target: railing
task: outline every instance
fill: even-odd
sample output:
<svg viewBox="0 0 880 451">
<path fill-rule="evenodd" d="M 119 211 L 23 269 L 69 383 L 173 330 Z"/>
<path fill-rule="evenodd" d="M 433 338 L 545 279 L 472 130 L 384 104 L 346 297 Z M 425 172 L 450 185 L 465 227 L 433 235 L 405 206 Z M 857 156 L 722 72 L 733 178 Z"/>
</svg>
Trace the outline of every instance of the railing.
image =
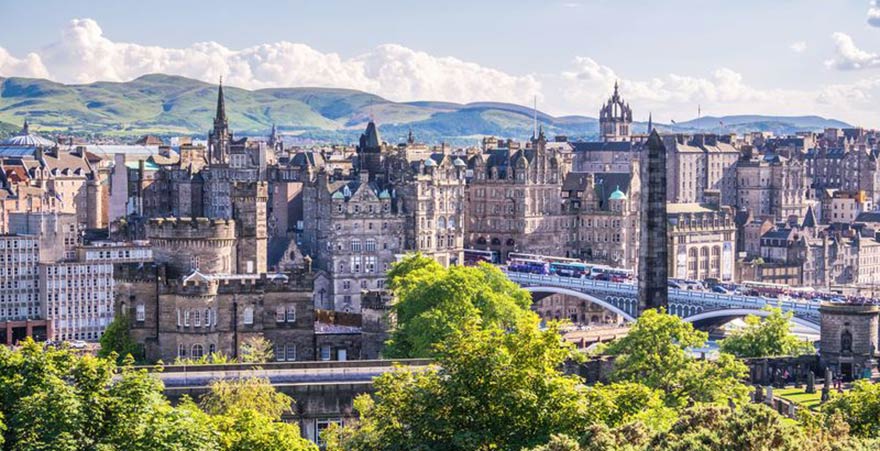
<svg viewBox="0 0 880 451">
<path fill-rule="evenodd" d="M 741 308 L 760 309 L 768 305 L 777 305 L 786 311 L 792 311 L 807 316 L 818 316 L 819 303 L 815 303 L 790 300 L 773 300 L 760 297 L 714 293 L 670 288 L 669 297 L 671 301 L 694 303 L 699 305 L 714 306 L 722 306 L 726 308 Z M 503 271 L 513 281 L 521 284 L 530 285 L 541 284 L 551 286 L 571 288 L 577 290 L 598 291 L 633 296 L 637 296 L 637 287 L 633 284 L 546 275 Z"/>
</svg>

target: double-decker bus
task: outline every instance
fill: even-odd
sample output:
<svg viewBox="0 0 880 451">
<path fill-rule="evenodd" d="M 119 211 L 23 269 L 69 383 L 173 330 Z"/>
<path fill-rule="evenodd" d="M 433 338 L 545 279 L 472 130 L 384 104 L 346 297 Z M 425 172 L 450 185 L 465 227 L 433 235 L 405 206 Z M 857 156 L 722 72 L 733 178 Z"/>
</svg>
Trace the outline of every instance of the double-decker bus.
<svg viewBox="0 0 880 451">
<path fill-rule="evenodd" d="M 788 293 L 791 287 L 786 284 L 771 283 L 767 282 L 745 281 L 742 284 L 747 290 L 755 294 L 762 296 L 776 297 Z"/>
<path fill-rule="evenodd" d="M 498 264 L 498 253 L 494 251 L 486 251 L 470 249 L 466 249 L 464 252 L 464 264 L 467 266 L 474 266 L 481 262 L 492 264 Z"/>
<path fill-rule="evenodd" d="M 625 282 L 633 279 L 633 271 L 631 270 L 621 268 L 617 268 L 601 265 L 596 265 L 591 268 L 591 276 L 593 279 L 617 282 Z"/>
<path fill-rule="evenodd" d="M 566 277 L 581 278 L 591 274 L 591 267 L 583 263 L 575 261 L 576 262 L 550 262 L 549 269 L 550 274 Z"/>
<path fill-rule="evenodd" d="M 549 273 L 549 264 L 545 261 L 533 259 L 515 258 L 510 261 L 507 268 L 509 271 L 516 272 L 536 274 L 540 274 L 545 275 Z"/>
</svg>

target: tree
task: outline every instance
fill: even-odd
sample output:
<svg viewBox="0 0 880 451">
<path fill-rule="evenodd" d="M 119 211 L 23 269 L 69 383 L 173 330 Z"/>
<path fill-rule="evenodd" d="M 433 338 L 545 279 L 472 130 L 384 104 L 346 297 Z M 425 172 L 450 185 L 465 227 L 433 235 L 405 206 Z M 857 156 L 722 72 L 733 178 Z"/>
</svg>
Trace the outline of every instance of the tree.
<svg viewBox="0 0 880 451">
<path fill-rule="evenodd" d="M 588 423 L 593 424 L 603 424 L 611 427 L 615 427 L 638 421 L 643 422 L 650 427 L 658 430 L 668 428 L 677 418 L 676 412 L 664 404 L 664 394 L 660 391 L 636 382 L 621 382 L 608 385 L 598 384 L 588 389 L 586 395 L 586 402 L 588 406 Z"/>
<path fill-rule="evenodd" d="M 224 415 L 243 410 L 251 410 L 275 420 L 280 420 L 282 415 L 286 412 L 291 412 L 292 398 L 282 393 L 276 391 L 267 379 L 254 377 L 246 379 L 230 380 L 219 379 L 211 382 L 209 392 L 201 396 L 200 405 L 204 411 L 212 415 Z"/>
<path fill-rule="evenodd" d="M 299 427 L 295 424 L 274 421 L 269 417 L 249 409 L 235 411 L 228 415 L 216 417 L 215 426 L 220 433 L 221 449 L 225 451 L 250 451 L 254 450 L 267 451 L 318 451 L 318 447 L 301 437 Z"/>
<path fill-rule="evenodd" d="M 536 320 L 529 324 L 519 324 L 512 333 L 499 329 L 484 329 L 472 321 L 461 330 L 454 330 L 437 348 L 437 366 L 424 370 L 397 369 L 374 379 L 375 396 L 361 395 L 355 405 L 361 419 L 344 427 L 328 439 L 328 449 L 344 450 L 461 450 L 516 449 L 545 443 L 553 433 L 579 434 L 588 425 L 589 413 L 585 400 L 585 390 L 578 377 L 563 374 L 560 369 L 564 362 L 573 355 L 573 349 L 563 341 L 555 325 L 544 331 L 538 329 Z"/>
<path fill-rule="evenodd" d="M 657 435 L 649 448 L 676 451 L 702 450 L 709 451 L 744 450 L 801 450 L 805 440 L 803 432 L 795 423 L 786 421 L 785 418 L 766 406 L 758 404 L 746 404 L 741 408 L 733 409 L 717 406 L 701 406 L 686 410 L 669 431 Z"/>
<path fill-rule="evenodd" d="M 243 341 L 240 347 L 239 360 L 244 363 L 265 363 L 270 361 L 274 358 L 273 349 L 271 342 L 262 336 L 250 336 Z"/>
<path fill-rule="evenodd" d="M 681 407 L 691 402 L 716 403 L 726 403 L 729 397 L 738 402 L 745 402 L 749 389 L 741 382 L 747 374 L 746 366 L 728 354 L 722 354 L 715 361 L 695 359 L 689 349 L 705 346 L 708 334 L 694 329 L 692 325 L 678 317 L 653 310 L 647 310 L 636 321 L 625 336 L 608 345 L 607 353 L 616 357 L 611 378 L 616 381 L 637 382 L 663 392 L 666 404 L 672 407 Z"/>
<path fill-rule="evenodd" d="M 823 411 L 830 415 L 839 415 L 849 426 L 853 434 L 862 437 L 880 437 L 880 384 L 876 384 L 866 380 L 859 380 L 854 383 L 852 389 L 834 398 L 823 406 Z"/>
<path fill-rule="evenodd" d="M 393 266 L 389 272 L 389 284 L 395 296 L 392 312 L 396 322 L 386 346 L 384 353 L 392 357 L 428 357 L 436 355 L 435 345 L 443 341 L 451 335 L 462 330 L 471 320 L 484 329 L 500 328 L 511 329 L 525 319 L 537 318 L 529 308 L 531 304 L 531 295 L 512 282 L 497 268 L 485 264 L 475 267 L 456 266 L 444 268 L 431 259 L 418 254 L 411 254 Z"/>
<path fill-rule="evenodd" d="M 794 356 L 815 353 L 815 348 L 812 343 L 800 339 L 791 332 L 790 326 L 791 312 L 785 313 L 778 307 L 766 307 L 769 315 L 763 319 L 755 315 L 745 316 L 746 327 L 731 332 L 729 336 L 719 342 L 721 352 L 733 354 L 741 358 L 783 356 L 789 355 Z"/>
<path fill-rule="evenodd" d="M 121 313 L 114 318 L 106 328 L 100 339 L 100 348 L 97 354 L 101 357 L 108 358 L 115 353 L 117 360 L 121 363 L 126 356 L 130 355 L 139 361 L 143 360 L 143 354 L 142 347 L 131 338 L 130 331 L 130 319 L 127 314 Z"/>
</svg>

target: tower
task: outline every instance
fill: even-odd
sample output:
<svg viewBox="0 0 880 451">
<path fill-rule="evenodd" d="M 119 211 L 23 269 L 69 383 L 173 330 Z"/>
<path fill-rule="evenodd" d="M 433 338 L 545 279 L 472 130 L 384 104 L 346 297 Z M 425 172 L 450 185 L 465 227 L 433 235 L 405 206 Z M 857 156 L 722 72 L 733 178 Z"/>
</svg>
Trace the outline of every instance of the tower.
<svg viewBox="0 0 880 451">
<path fill-rule="evenodd" d="M 653 131 L 649 137 L 643 154 L 641 203 L 639 265 L 638 277 L 639 313 L 649 309 L 664 308 L 668 307 L 668 263 L 666 189 L 666 150 L 662 140 L 657 132 Z"/>
<path fill-rule="evenodd" d="M 372 119 L 368 124 L 365 131 L 360 137 L 359 144 L 356 149 L 358 158 L 359 170 L 367 173 L 371 181 L 375 179 L 382 169 L 382 143 L 379 136 L 378 129 Z"/>
<path fill-rule="evenodd" d="M 632 112 L 628 104 L 623 101 L 619 94 L 619 87 L 617 82 L 615 82 L 614 91 L 612 96 L 600 110 L 599 117 L 600 133 L 603 141 L 625 141 L 629 139 L 631 135 Z"/>
<path fill-rule="evenodd" d="M 212 130 L 209 134 L 208 138 L 208 150 L 209 164 L 224 164 L 228 163 L 229 147 L 232 136 L 229 130 L 227 117 L 225 110 L 225 103 L 221 77 L 218 91 L 217 106 Z"/>
</svg>

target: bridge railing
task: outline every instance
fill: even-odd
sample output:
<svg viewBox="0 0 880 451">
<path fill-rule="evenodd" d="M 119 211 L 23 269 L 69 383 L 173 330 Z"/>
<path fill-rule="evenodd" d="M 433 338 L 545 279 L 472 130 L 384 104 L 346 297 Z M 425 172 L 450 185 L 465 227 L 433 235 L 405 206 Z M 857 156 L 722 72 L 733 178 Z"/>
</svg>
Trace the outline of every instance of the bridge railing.
<svg viewBox="0 0 880 451">
<path fill-rule="evenodd" d="M 785 300 L 776 300 L 753 296 L 735 295 L 670 288 L 669 295 L 671 300 L 691 302 L 707 305 L 722 305 L 726 307 L 730 307 L 760 309 L 770 305 L 774 306 L 778 305 L 784 310 L 789 310 L 808 315 L 818 315 L 819 304 L 805 301 Z M 504 271 L 511 280 L 520 283 L 534 284 L 539 283 L 570 288 L 580 288 L 626 295 L 636 295 L 637 287 L 633 284 L 546 275 Z"/>
</svg>

